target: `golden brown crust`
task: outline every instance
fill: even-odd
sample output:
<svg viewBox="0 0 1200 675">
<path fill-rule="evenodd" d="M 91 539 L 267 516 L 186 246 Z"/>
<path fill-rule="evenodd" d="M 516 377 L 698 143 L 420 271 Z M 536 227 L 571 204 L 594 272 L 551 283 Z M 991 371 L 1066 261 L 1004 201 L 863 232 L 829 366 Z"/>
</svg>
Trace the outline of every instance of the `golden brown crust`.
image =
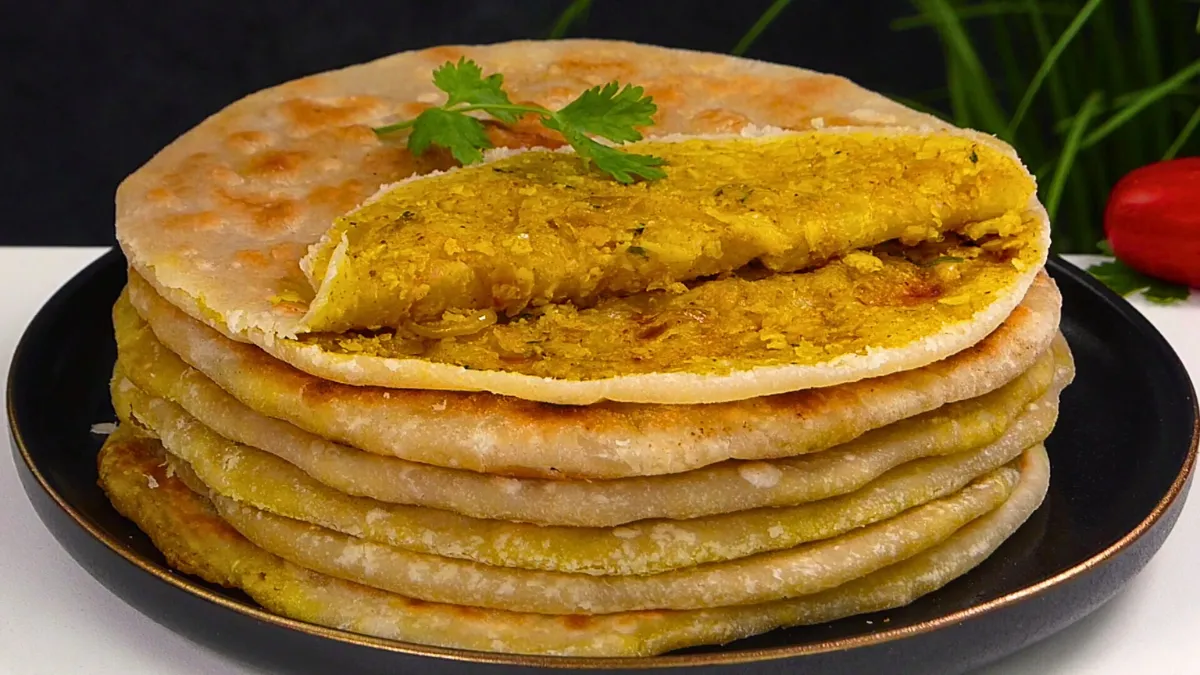
<svg viewBox="0 0 1200 675">
<path fill-rule="evenodd" d="M 162 468 L 162 451 L 155 441 L 117 434 L 109 439 L 99 457 L 101 484 L 116 506 L 150 535 L 170 561 L 179 561 L 211 581 L 240 587 L 272 612 L 304 621 L 391 639 L 472 650 L 584 656 L 635 656 L 655 654 L 698 644 L 720 644 L 783 626 L 825 622 L 846 616 L 901 606 L 967 572 L 993 552 L 1040 505 L 1048 486 L 1048 460 L 1043 450 L 1029 451 L 1021 461 L 1021 482 L 1007 503 L 956 533 L 942 545 L 865 578 L 813 596 L 755 606 L 676 612 L 649 611 L 601 616 L 545 616 L 422 602 L 304 570 L 280 559 L 249 543 L 215 515 L 210 505 Z"/>
<path fill-rule="evenodd" d="M 330 382 L 287 366 L 255 347 L 229 340 L 167 303 L 134 274 L 130 277 L 129 298 L 163 344 L 256 412 L 290 422 L 319 436 L 379 454 L 448 467 L 498 474 L 560 478 L 613 478 L 683 472 L 727 459 L 757 460 L 790 456 L 827 448 L 850 440 L 867 431 L 960 400 L 976 397 L 998 388 L 1027 370 L 1050 344 L 1058 325 L 1061 298 L 1049 277 L 1042 277 L 1001 328 L 970 348 L 924 368 L 839 386 L 706 406 L 617 404 L 565 407 L 484 394 L 356 387 Z"/>
</svg>

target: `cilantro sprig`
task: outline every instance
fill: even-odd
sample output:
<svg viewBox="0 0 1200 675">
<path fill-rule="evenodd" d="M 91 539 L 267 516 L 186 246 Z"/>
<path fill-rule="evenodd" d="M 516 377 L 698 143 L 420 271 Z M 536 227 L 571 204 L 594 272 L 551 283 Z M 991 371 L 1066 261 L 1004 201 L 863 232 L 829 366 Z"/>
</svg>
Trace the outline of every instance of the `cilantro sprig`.
<svg viewBox="0 0 1200 675">
<path fill-rule="evenodd" d="M 1184 286 L 1175 284 L 1145 275 L 1117 259 L 1088 266 L 1087 271 L 1113 291 L 1123 296 L 1128 296 L 1140 291 L 1147 300 L 1155 304 L 1168 305 L 1188 300 L 1190 290 Z M 1102 253 L 1113 257 L 1113 250 L 1106 240 L 1097 244 Z"/>
<path fill-rule="evenodd" d="M 538 116 L 545 127 L 559 132 L 582 159 L 622 183 L 631 183 L 638 179 L 655 180 L 665 177 L 662 159 L 656 156 L 630 153 L 594 140 L 597 136 L 617 144 L 640 140 L 643 136 L 636 127 L 652 125 L 657 106 L 641 87 L 613 82 L 586 90 L 577 98 L 559 110 L 551 110 L 541 106 L 513 104 L 503 88 L 503 76 L 497 72 L 485 77 L 478 63 L 463 57 L 456 63 L 448 61 L 433 72 L 433 84 L 448 95 L 445 104 L 425 110 L 413 119 L 377 128 L 375 132 L 381 136 L 409 129 L 408 148 L 418 156 L 434 144 L 447 149 L 463 165 L 481 161 L 484 150 L 492 147 L 481 120 L 466 113 L 481 111 L 509 125 L 528 113 Z"/>
</svg>

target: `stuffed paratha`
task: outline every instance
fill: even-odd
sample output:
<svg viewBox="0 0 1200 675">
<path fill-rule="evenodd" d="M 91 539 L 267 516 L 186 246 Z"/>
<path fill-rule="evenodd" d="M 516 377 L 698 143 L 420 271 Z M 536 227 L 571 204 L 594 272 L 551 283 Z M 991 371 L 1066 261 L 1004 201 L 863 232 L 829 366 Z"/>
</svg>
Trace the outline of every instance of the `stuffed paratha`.
<svg viewBox="0 0 1200 675">
<path fill-rule="evenodd" d="M 275 87 L 237 102 L 184 135 L 123 183 L 118 192 L 117 234 L 133 267 L 169 301 L 236 339 L 253 341 L 282 360 L 327 379 L 360 385 L 447 390 L 478 390 L 561 404 L 586 404 L 604 400 L 659 403 L 697 403 L 727 401 L 858 380 L 923 366 L 968 347 L 994 329 L 1021 299 L 1047 255 L 1048 220 L 1034 199 L 1002 243 L 942 251 L 956 261 L 944 271 L 926 268 L 892 251 L 852 254 L 811 272 L 770 276 L 751 284 L 741 277 L 704 282 L 682 294 L 654 291 L 640 300 L 607 299 L 606 309 L 622 318 L 603 336 L 572 350 L 571 330 L 584 338 L 605 322 L 603 313 L 556 303 L 547 316 L 505 323 L 470 339 L 413 339 L 404 334 L 358 335 L 319 334 L 309 341 L 292 340 L 310 306 L 300 260 L 334 222 L 381 186 L 440 166 L 437 158 L 414 159 L 404 148 L 376 137 L 369 128 L 426 106 L 433 88 L 414 74 L 451 55 L 470 56 L 489 70 L 504 70 L 512 95 L 551 105 L 570 85 L 620 70 L 662 97 L 656 134 L 740 131 L 752 125 L 803 128 L 797 117 L 821 128 L 857 121 L 869 125 L 910 125 L 903 133 L 931 133 L 946 126 L 835 77 L 728 57 L 616 43 L 571 41 L 444 48 L 409 53 Z M 997 140 L 965 132 L 943 131 L 976 139 L 983 153 L 1012 151 Z M 510 130 L 499 132 L 510 147 L 538 145 L 543 136 L 523 136 Z M 820 297 L 837 299 L 810 313 L 804 306 Z M 850 291 L 829 296 L 822 288 L 850 284 Z M 757 308 L 777 309 L 776 321 L 764 321 Z M 706 320 L 705 310 L 716 311 L 722 322 Z M 886 326 L 908 326 L 902 334 L 888 333 Z M 656 305 L 650 313 L 637 309 L 640 301 Z M 1027 172 L 1014 182 L 1029 188 Z"/>
<path fill-rule="evenodd" d="M 965 526 L 938 546 L 864 578 L 812 596 L 762 605 L 676 612 L 642 612 L 584 617 L 526 614 L 421 602 L 299 568 L 249 543 L 216 515 L 210 504 L 187 488 L 179 477 L 168 475 L 158 443 L 120 432 L 110 437 L 99 457 L 101 484 L 117 508 L 147 532 L 173 566 L 217 584 L 240 588 L 271 611 L 300 620 L 389 639 L 472 650 L 583 656 L 631 656 L 650 655 L 699 644 L 723 643 L 783 626 L 824 622 L 851 615 L 904 605 L 974 568 L 1016 530 L 1041 503 L 1048 485 L 1049 467 L 1044 451 L 1029 452 L 1021 460 L 1021 481 L 1003 506 Z"/>
<path fill-rule="evenodd" d="M 509 476 L 604 479 L 683 472 L 728 459 L 758 460 L 798 455 L 845 443 L 866 432 L 956 401 L 985 395 L 1027 371 L 1052 342 L 1059 321 L 1060 297 L 1050 278 L 1040 277 L 1021 304 L 996 331 L 972 347 L 925 368 L 839 386 L 729 403 L 698 406 L 603 404 L 584 407 L 560 407 L 483 394 L 356 387 L 329 382 L 287 366 L 257 348 L 225 338 L 168 303 L 135 274 L 130 276 L 129 299 L 163 345 L 257 413 L 289 422 L 320 437 L 378 454 L 441 466 Z M 116 320 L 135 332 L 140 321 L 118 302 Z"/>
<path fill-rule="evenodd" d="M 209 494 L 376 543 L 422 553 L 463 559 L 494 566 L 606 575 L 652 574 L 706 563 L 730 560 L 832 537 L 896 516 L 901 512 L 962 489 L 968 482 L 1015 459 L 1021 452 L 1048 436 L 1057 413 L 1056 393 L 1044 396 L 998 440 L 984 447 L 901 465 L 855 492 L 798 506 L 756 509 L 686 520 L 647 520 L 612 528 L 545 526 L 465 516 L 430 508 L 397 505 L 345 495 L 310 478 L 297 468 L 262 451 L 224 439 L 169 402 L 145 395 L 119 373 L 114 375 L 113 398 L 120 418 L 148 428 L 178 461 L 186 462 Z"/>
</svg>

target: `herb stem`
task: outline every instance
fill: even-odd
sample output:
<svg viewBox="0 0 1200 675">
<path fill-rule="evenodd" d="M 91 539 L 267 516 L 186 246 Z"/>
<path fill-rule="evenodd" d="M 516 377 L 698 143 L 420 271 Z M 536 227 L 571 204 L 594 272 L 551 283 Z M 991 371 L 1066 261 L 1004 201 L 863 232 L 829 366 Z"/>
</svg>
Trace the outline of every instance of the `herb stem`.
<svg viewBox="0 0 1200 675">
<path fill-rule="evenodd" d="M 554 113 L 548 109 L 538 106 L 532 106 L 513 104 L 485 103 L 487 104 L 475 104 L 458 107 L 451 107 L 446 109 L 454 112 L 493 111 L 497 110 L 538 114 L 544 117 L 550 118 L 554 117 Z"/>
<path fill-rule="evenodd" d="M 403 130 L 412 127 L 416 120 L 412 119 L 379 127 L 373 128 L 376 135 L 381 136 Z"/>
</svg>

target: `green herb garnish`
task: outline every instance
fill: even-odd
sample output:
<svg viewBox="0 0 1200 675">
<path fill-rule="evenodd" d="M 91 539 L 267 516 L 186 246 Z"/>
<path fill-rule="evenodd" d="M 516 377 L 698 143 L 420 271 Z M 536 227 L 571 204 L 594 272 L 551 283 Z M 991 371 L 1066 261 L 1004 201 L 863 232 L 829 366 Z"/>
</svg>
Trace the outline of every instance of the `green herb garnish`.
<svg viewBox="0 0 1200 675">
<path fill-rule="evenodd" d="M 463 58 L 456 63 L 448 61 L 433 72 L 433 83 L 448 96 L 445 104 L 422 111 L 416 118 L 374 129 L 377 135 L 384 135 L 411 128 L 407 147 L 418 156 L 432 144 L 448 149 L 459 162 L 465 165 L 480 161 L 484 150 L 492 147 L 481 121 L 467 113 L 480 110 L 505 123 L 512 123 L 525 114 L 537 115 L 545 127 L 559 132 L 583 160 L 622 183 L 631 183 L 638 178 L 653 180 L 665 177 L 662 159 L 654 156 L 629 153 L 593 140 L 594 135 L 619 144 L 642 139 L 637 127 L 652 125 L 657 106 L 641 87 L 612 82 L 586 90 L 572 102 L 556 112 L 540 106 L 513 104 L 503 89 L 503 75 L 496 73 L 484 77 L 481 67 L 473 61 Z"/>
<path fill-rule="evenodd" d="M 1113 291 L 1125 296 L 1141 291 L 1147 300 L 1156 304 L 1169 305 L 1184 301 L 1189 298 L 1189 289 L 1183 286 L 1153 278 L 1140 273 L 1119 260 L 1097 263 L 1089 267 L 1087 271 Z"/>
</svg>

